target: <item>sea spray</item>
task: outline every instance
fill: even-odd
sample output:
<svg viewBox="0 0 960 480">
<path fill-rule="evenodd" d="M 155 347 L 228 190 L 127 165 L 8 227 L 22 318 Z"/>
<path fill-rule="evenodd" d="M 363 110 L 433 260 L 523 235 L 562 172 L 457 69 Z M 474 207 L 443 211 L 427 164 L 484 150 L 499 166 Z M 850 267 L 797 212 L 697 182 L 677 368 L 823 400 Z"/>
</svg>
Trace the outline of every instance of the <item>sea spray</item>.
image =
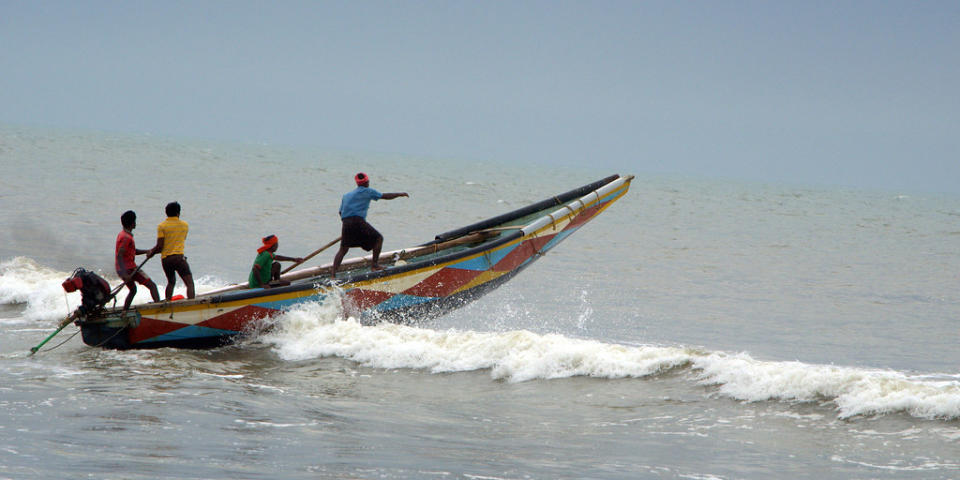
<svg viewBox="0 0 960 480">
<path fill-rule="evenodd" d="M 374 368 L 407 368 L 428 370 L 435 373 L 459 372 L 489 369 L 493 378 L 516 382 L 542 378 L 546 379 L 576 376 L 590 376 L 607 378 L 644 377 L 680 366 L 689 361 L 690 355 L 685 349 L 666 347 L 628 347 L 589 340 L 575 339 L 556 334 L 542 335 L 523 330 L 503 332 L 483 332 L 451 330 L 440 331 L 424 328 L 387 323 L 365 326 L 353 318 L 342 319 L 338 308 L 330 305 L 339 302 L 328 302 L 324 304 L 308 303 L 282 314 L 275 330 L 261 336 L 259 340 L 272 343 L 281 359 L 300 360 L 330 356 L 343 357 Z"/>
<path fill-rule="evenodd" d="M 70 274 L 45 267 L 26 257 L 15 257 L 0 264 L 0 304 L 24 304 L 23 318 L 30 320 L 50 320 L 63 317 L 76 308 L 80 301 L 80 292 L 65 294 L 61 284 Z"/>
<path fill-rule="evenodd" d="M 773 400 L 800 402 L 826 401 L 835 404 L 841 418 L 847 418 L 859 415 L 870 415 L 903 412 L 916 417 L 952 419 L 960 418 L 960 381 L 956 377 L 945 379 L 931 379 L 927 376 L 909 375 L 900 372 L 825 365 L 812 365 L 799 362 L 773 362 L 756 360 L 744 353 L 732 355 L 715 352 L 694 359 L 692 365 L 702 383 L 717 386 L 720 394 L 733 398 L 750 402 Z"/>
<path fill-rule="evenodd" d="M 260 340 L 272 345 L 281 359 L 298 361 L 334 356 L 354 361 L 367 367 L 389 369 L 409 368 L 441 373 L 489 370 L 493 379 L 511 382 L 584 376 L 598 378 L 646 378 L 677 369 L 685 369 L 692 381 L 715 387 L 719 395 L 748 402 L 775 401 L 834 404 L 840 418 L 901 412 L 920 418 L 960 419 L 960 380 L 950 376 L 933 379 L 896 372 L 790 362 L 757 361 L 745 353 L 706 352 L 689 348 L 645 345 L 630 346 L 569 337 L 558 334 L 539 334 L 524 330 L 489 332 L 442 330 L 386 323 L 367 326 L 352 318 L 343 318 L 338 302 L 304 304 L 277 317 L 275 329 L 261 336 Z"/>
<path fill-rule="evenodd" d="M 81 298 L 80 292 L 65 293 L 61 283 L 73 273 L 53 269 L 37 263 L 32 259 L 24 257 L 15 257 L 0 263 L 0 304 L 16 304 L 25 306 L 21 317 L 28 320 L 56 321 L 69 314 L 79 305 Z M 212 276 L 202 276 L 195 279 L 196 290 L 201 292 L 228 285 L 227 282 Z M 142 304 L 151 301 L 149 291 L 144 287 L 139 287 L 133 304 Z M 113 272 L 95 272 L 107 279 L 111 286 L 119 285 L 120 281 Z M 178 281 L 174 294 L 185 294 L 185 285 Z M 121 289 L 117 295 L 117 301 L 121 303 L 127 294 L 127 289 Z M 161 291 L 165 286 L 162 279 L 154 279 Z"/>
</svg>

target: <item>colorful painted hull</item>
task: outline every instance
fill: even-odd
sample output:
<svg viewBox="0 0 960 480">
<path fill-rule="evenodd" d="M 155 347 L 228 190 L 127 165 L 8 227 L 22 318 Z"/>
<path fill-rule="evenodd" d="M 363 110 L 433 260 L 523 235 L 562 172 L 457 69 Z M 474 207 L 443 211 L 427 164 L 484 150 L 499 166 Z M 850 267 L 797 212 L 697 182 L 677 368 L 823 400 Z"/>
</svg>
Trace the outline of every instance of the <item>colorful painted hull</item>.
<svg viewBox="0 0 960 480">
<path fill-rule="evenodd" d="M 227 288 L 201 295 L 191 300 L 144 304 L 127 312 L 111 309 L 79 321 L 84 341 L 87 345 L 118 349 L 171 347 L 180 348 L 206 348 L 224 345 L 262 325 L 263 320 L 305 302 L 337 301 L 342 303 L 345 314 L 359 318 L 366 323 L 382 321 L 413 323 L 438 316 L 467 304 L 509 280 L 604 210 L 628 191 L 632 176 L 624 178 L 615 175 L 512 212 L 439 235 L 432 241 L 416 247 L 380 255 L 384 270 L 370 272 L 359 258 L 351 262 L 359 267 L 345 271 L 335 286 L 324 274 L 328 266 L 323 266 L 292 272 L 283 277 L 290 285 L 266 289 Z"/>
</svg>

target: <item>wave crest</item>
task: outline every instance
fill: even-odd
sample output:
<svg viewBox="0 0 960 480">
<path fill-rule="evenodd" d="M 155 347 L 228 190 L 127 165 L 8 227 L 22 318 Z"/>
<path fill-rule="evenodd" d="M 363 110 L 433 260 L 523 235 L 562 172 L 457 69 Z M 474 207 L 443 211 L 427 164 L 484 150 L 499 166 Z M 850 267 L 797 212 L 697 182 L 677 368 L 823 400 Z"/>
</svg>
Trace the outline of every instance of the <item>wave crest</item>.
<svg viewBox="0 0 960 480">
<path fill-rule="evenodd" d="M 696 360 L 693 365 L 700 373 L 700 382 L 718 386 L 721 394 L 740 400 L 752 402 L 770 400 L 809 402 L 826 400 L 835 404 L 842 418 L 867 415 L 903 412 L 916 417 L 934 419 L 960 419 L 960 377 L 952 375 L 909 375 L 902 372 L 807 364 L 800 362 L 776 362 L 758 361 L 745 354 L 731 355 L 713 353 Z"/>
<path fill-rule="evenodd" d="M 366 327 L 353 318 L 343 319 L 337 301 L 322 304 L 305 304 L 278 317 L 275 329 L 261 335 L 259 340 L 272 345 L 279 356 L 287 361 L 337 356 L 369 367 L 389 369 L 406 368 L 442 373 L 488 370 L 493 379 L 512 382 L 585 376 L 599 378 L 646 378 L 682 368 L 695 383 L 717 387 L 716 394 L 748 402 L 771 401 L 833 403 L 840 418 L 902 412 L 916 417 L 932 419 L 960 419 L 960 377 L 947 375 L 933 376 L 908 375 L 901 372 L 806 364 L 801 362 L 776 362 L 756 360 L 744 353 L 706 352 L 689 348 L 641 345 L 632 346 L 568 337 L 558 334 L 539 334 L 524 330 L 493 332 L 438 330 L 386 323 Z"/>
<path fill-rule="evenodd" d="M 62 282 L 71 275 L 72 271 L 68 272 L 56 270 L 42 265 L 27 257 L 15 257 L 0 263 L 0 305 L 24 305 L 22 319 L 50 321 L 61 319 L 80 304 L 81 296 L 79 292 L 66 293 L 62 287 Z M 226 282 L 211 276 L 203 276 L 194 280 L 198 292 L 215 288 L 226 286 Z M 134 304 L 142 304 L 151 300 L 148 291 L 142 287 L 135 298 Z M 114 275 L 97 272 L 108 280 L 114 287 L 121 282 Z M 185 288 L 182 282 L 178 282 L 174 294 L 185 294 Z M 122 302 L 126 294 L 123 290 L 118 295 L 118 301 Z M 164 285 L 158 282 L 158 287 L 163 291 Z"/>
<path fill-rule="evenodd" d="M 41 265 L 29 258 L 23 257 L 15 257 L 0 264 L 0 304 L 20 304 L 25 305 L 23 316 L 29 319 L 37 319 L 48 320 L 64 316 L 66 311 L 71 311 L 79 304 L 80 298 L 79 291 L 67 295 L 64 301 L 64 291 L 60 285 L 71 273 L 51 269 Z"/>
</svg>

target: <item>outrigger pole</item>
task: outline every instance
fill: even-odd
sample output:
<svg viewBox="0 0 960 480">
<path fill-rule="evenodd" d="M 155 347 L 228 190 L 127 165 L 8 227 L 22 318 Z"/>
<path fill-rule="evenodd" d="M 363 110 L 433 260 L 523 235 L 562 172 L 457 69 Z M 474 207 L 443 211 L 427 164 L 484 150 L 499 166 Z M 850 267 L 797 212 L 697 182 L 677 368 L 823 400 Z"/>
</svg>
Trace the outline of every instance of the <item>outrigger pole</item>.
<svg viewBox="0 0 960 480">
<path fill-rule="evenodd" d="M 294 268 L 307 261 L 313 257 L 318 254 L 337 243 L 341 240 L 341 237 L 339 237 L 313 252 L 306 257 L 305 256 L 301 262 L 294 263 L 281 272 L 281 274 L 285 274 Z"/>
<path fill-rule="evenodd" d="M 59 324 L 57 329 L 36 346 L 30 349 L 30 355 L 34 354 L 44 345 L 61 331 L 74 320 L 74 318 L 78 315 L 79 309 L 69 315 L 63 320 Z M 99 304 L 98 308 L 103 306 L 115 297 L 120 290 L 127 282 L 122 282 L 121 284 L 114 288 L 104 301 Z M 150 256 L 140 263 L 131 275 L 131 279 L 138 273 L 147 261 L 149 261 L 152 256 Z"/>
</svg>

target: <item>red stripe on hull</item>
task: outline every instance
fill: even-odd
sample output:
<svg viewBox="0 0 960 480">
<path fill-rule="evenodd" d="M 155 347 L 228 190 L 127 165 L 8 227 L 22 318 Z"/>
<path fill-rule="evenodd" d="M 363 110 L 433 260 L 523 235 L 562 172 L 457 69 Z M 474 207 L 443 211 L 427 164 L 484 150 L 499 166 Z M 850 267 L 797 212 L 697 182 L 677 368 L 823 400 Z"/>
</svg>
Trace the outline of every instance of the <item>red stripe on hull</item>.
<svg viewBox="0 0 960 480">
<path fill-rule="evenodd" d="M 458 268 L 444 268 L 423 280 L 414 286 L 402 292 L 403 294 L 422 297 L 436 298 L 445 297 L 457 290 L 471 281 L 483 272 L 480 271 L 460 269 Z"/>
<path fill-rule="evenodd" d="M 269 309 L 252 305 L 248 305 L 197 324 L 198 326 L 230 331 L 241 332 L 252 322 L 275 314 L 276 310 Z M 155 318 L 143 317 L 140 321 L 140 325 L 129 331 L 129 342 L 133 344 L 152 339 L 156 337 L 174 332 L 189 325 L 178 322 L 172 322 Z"/>
<path fill-rule="evenodd" d="M 557 235 L 555 234 L 550 234 L 528 240 L 527 243 L 529 243 L 535 251 L 539 251 Z"/>
<path fill-rule="evenodd" d="M 523 242 L 518 245 L 510 252 L 494 265 L 490 269 L 497 272 L 508 272 L 515 269 L 535 253 L 535 251 L 528 242 Z"/>
<path fill-rule="evenodd" d="M 551 240 L 557 235 L 555 234 L 551 234 L 529 239 L 523 242 L 491 268 L 493 271 L 502 272 L 508 272 L 517 268 L 539 251 Z"/>
<path fill-rule="evenodd" d="M 346 293 L 346 299 L 344 302 L 344 308 L 348 315 L 355 315 L 369 308 L 376 306 L 392 297 L 392 293 L 378 291 L 357 289 L 353 289 Z"/>
<path fill-rule="evenodd" d="M 184 327 L 185 324 L 144 317 L 140 321 L 140 325 L 135 328 L 129 330 L 129 342 L 133 344 L 176 331 Z"/>
<path fill-rule="evenodd" d="M 605 204 L 599 204 L 584 210 L 575 216 L 565 228 L 564 230 L 574 229 L 581 226 L 589 221 L 600 212 L 600 210 Z"/>
<path fill-rule="evenodd" d="M 270 317 L 279 311 L 253 305 L 248 305 L 199 323 L 196 325 L 200 326 L 224 330 L 237 331 L 243 331 L 251 322 Z"/>
</svg>

